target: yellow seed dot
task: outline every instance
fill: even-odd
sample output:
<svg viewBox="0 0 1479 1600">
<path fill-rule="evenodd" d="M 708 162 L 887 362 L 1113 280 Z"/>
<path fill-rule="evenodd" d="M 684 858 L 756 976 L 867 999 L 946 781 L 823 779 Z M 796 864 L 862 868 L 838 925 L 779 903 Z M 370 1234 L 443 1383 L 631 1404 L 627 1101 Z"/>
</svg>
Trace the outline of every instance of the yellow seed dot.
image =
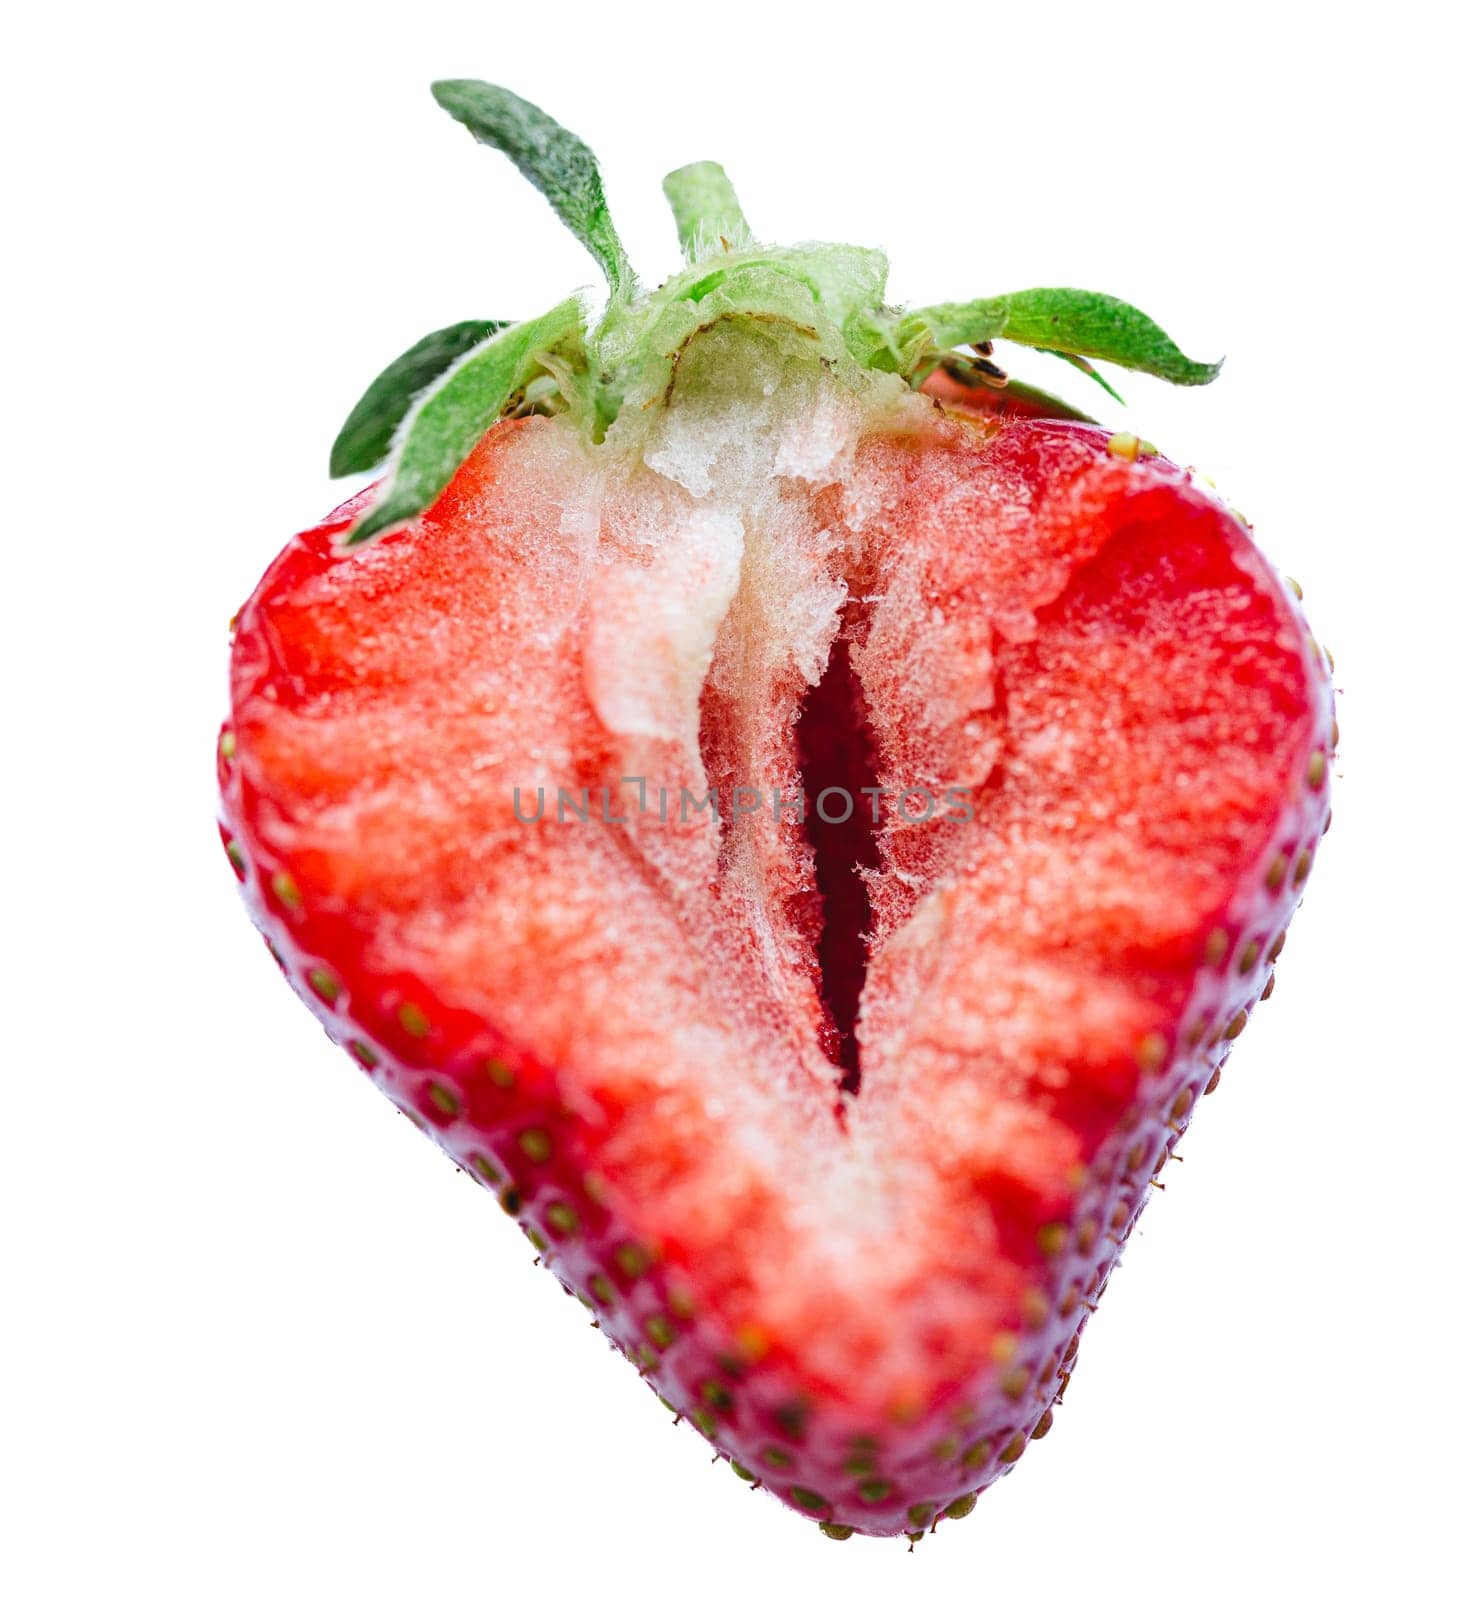
<svg viewBox="0 0 1479 1600">
<path fill-rule="evenodd" d="M 1301 853 L 1296 862 L 1293 879 L 1296 887 L 1302 886 L 1309 874 L 1312 864 L 1312 855 L 1307 849 Z"/>
<path fill-rule="evenodd" d="M 1223 1037 L 1229 1041 L 1236 1039 L 1245 1029 L 1248 1019 L 1248 1012 L 1241 1011 L 1234 1016 L 1225 1029 Z"/>
<path fill-rule="evenodd" d="M 1023 1366 L 1013 1366 L 1012 1370 L 1002 1374 L 1001 1392 L 1010 1400 L 1020 1400 L 1028 1390 L 1028 1385 L 1032 1380 L 1032 1374 Z"/>
<path fill-rule="evenodd" d="M 410 1002 L 405 1002 L 398 1008 L 397 1015 L 399 1023 L 406 1033 L 414 1038 L 421 1039 L 426 1037 L 430 1030 L 429 1021 L 419 1007 Z"/>
<path fill-rule="evenodd" d="M 1272 893 L 1277 893 L 1282 887 L 1288 874 L 1289 862 L 1287 854 L 1280 852 L 1271 862 L 1265 878 L 1265 887 Z"/>
<path fill-rule="evenodd" d="M 1145 1034 L 1140 1040 L 1136 1048 L 1136 1061 L 1141 1071 L 1148 1074 L 1156 1072 L 1164 1066 L 1169 1056 L 1169 1046 L 1164 1036 L 1158 1032 Z"/>
<path fill-rule="evenodd" d="M 1012 1360 L 1018 1347 L 1018 1340 L 1011 1332 L 998 1332 L 993 1338 L 990 1347 L 991 1360 L 997 1364 L 1004 1364 Z"/>
<path fill-rule="evenodd" d="M 1023 1296 L 1023 1321 L 1030 1330 L 1037 1331 L 1045 1326 L 1051 1313 L 1051 1305 L 1046 1295 L 1036 1288 L 1029 1288 Z"/>
<path fill-rule="evenodd" d="M 902 1427 L 910 1426 L 924 1414 L 924 1400 L 912 1386 L 908 1391 L 897 1394 L 888 1404 L 887 1413 L 891 1421 Z"/>
<path fill-rule="evenodd" d="M 331 1006 L 342 994 L 342 987 L 332 975 L 323 969 L 313 969 L 308 976 L 308 982 L 320 999 Z"/>
<path fill-rule="evenodd" d="M 1270 973 L 1268 980 L 1260 996 L 1261 1000 L 1268 1000 L 1274 991 L 1275 985 L 1275 975 Z"/>
<path fill-rule="evenodd" d="M 1053 1412 L 1050 1407 L 1041 1417 L 1031 1436 L 1033 1440 L 1038 1440 L 1044 1437 L 1050 1430 L 1053 1424 Z"/>
<path fill-rule="evenodd" d="M 629 1279 L 637 1279 L 643 1275 L 650 1264 L 645 1250 L 636 1242 L 626 1241 L 617 1247 L 615 1253 L 615 1262 L 622 1275 Z"/>
<path fill-rule="evenodd" d="M 219 741 L 219 750 L 222 760 L 228 763 L 234 759 L 237 749 L 237 741 L 235 733 L 228 728 L 221 733 Z"/>
<path fill-rule="evenodd" d="M 1121 431 L 1114 434 L 1106 441 L 1106 447 L 1109 453 L 1122 459 L 1134 461 L 1139 454 L 1141 441 L 1133 433 Z"/>
<path fill-rule="evenodd" d="M 770 1349 L 770 1339 L 764 1330 L 756 1324 L 749 1323 L 743 1325 L 736 1331 L 735 1342 L 740 1354 L 745 1361 L 752 1363 L 762 1360 Z"/>
<path fill-rule="evenodd" d="M 485 1070 L 490 1080 L 498 1087 L 506 1089 L 512 1087 L 514 1082 L 514 1076 L 510 1068 L 501 1060 L 495 1057 L 488 1059 L 485 1063 Z"/>
<path fill-rule="evenodd" d="M 1038 1236 L 1039 1246 L 1045 1256 L 1052 1257 L 1062 1253 L 1067 1241 L 1068 1231 L 1066 1225 L 1060 1222 L 1045 1224 L 1039 1231 Z"/>
<path fill-rule="evenodd" d="M 790 1496 L 796 1505 L 806 1510 L 821 1510 L 826 1509 L 829 1503 L 824 1496 L 809 1488 L 799 1485 L 793 1485 L 790 1490 Z"/>
<path fill-rule="evenodd" d="M 1194 1092 L 1189 1086 L 1184 1088 L 1179 1092 L 1170 1109 L 1170 1117 L 1173 1122 L 1180 1122 L 1189 1114 L 1194 1103 Z"/>
<path fill-rule="evenodd" d="M 1206 964 L 1213 967 L 1219 966 L 1226 955 L 1230 942 L 1228 933 L 1223 929 L 1217 928 L 1209 935 L 1205 946 L 1204 959 Z"/>
<path fill-rule="evenodd" d="M 1010 1464 L 1018 1460 L 1025 1451 L 1027 1440 L 1025 1434 L 1018 1432 L 1011 1437 L 1003 1448 L 998 1459 L 1004 1464 Z"/>
<path fill-rule="evenodd" d="M 433 1083 L 428 1086 L 427 1092 L 428 1098 L 438 1111 L 444 1116 L 455 1117 L 461 1109 L 458 1097 L 452 1090 L 439 1083 Z"/>
<path fill-rule="evenodd" d="M 275 897 L 283 907 L 294 912 L 302 907 L 301 894 L 293 878 L 286 871 L 278 871 L 271 876 L 270 886 Z"/>
<path fill-rule="evenodd" d="M 1261 941 L 1256 939 L 1248 941 L 1244 948 L 1239 963 L 1238 971 L 1240 976 L 1245 976 L 1251 972 L 1258 962 L 1261 951 Z"/>
<path fill-rule="evenodd" d="M 548 1132 L 541 1128 L 532 1127 L 524 1129 L 518 1136 L 519 1147 L 525 1156 L 532 1162 L 543 1162 L 549 1159 L 552 1152 L 552 1141 Z"/>
<path fill-rule="evenodd" d="M 1311 755 L 1307 770 L 1307 781 L 1310 788 L 1317 790 L 1322 786 L 1325 780 L 1328 768 L 1328 760 L 1326 754 L 1322 751 L 1316 751 Z"/>
<path fill-rule="evenodd" d="M 1287 930 L 1282 930 L 1276 937 L 1267 954 L 1267 959 L 1270 964 L 1276 961 L 1284 948 L 1287 936 Z"/>
</svg>

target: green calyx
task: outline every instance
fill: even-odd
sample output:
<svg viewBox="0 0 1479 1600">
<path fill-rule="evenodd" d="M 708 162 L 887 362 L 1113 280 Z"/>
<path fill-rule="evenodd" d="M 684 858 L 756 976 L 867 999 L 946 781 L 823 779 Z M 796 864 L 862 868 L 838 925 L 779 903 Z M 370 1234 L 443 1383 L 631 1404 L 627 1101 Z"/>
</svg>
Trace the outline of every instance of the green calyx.
<svg viewBox="0 0 1479 1600">
<path fill-rule="evenodd" d="M 575 296 L 526 323 L 463 322 L 429 335 L 382 372 L 365 393 L 336 439 L 331 458 L 332 476 L 389 467 L 376 496 L 349 532 L 351 545 L 408 522 L 432 505 L 489 428 L 506 416 L 568 412 L 598 445 L 622 410 L 663 402 L 691 343 L 719 323 L 739 318 L 823 366 L 892 374 L 916 388 L 941 365 L 968 382 L 977 375 L 1048 414 L 1086 420 L 1082 411 L 1009 379 L 983 356 L 997 339 L 1060 355 L 1114 393 L 1090 362 L 1096 358 L 1180 384 L 1207 384 L 1221 365 L 1193 362 L 1144 313 L 1110 296 L 1072 289 L 1037 289 L 985 299 L 902 310 L 885 302 L 887 262 L 880 252 L 844 245 L 763 246 L 755 242 L 728 177 L 716 163 L 702 162 L 675 171 L 663 182 L 687 264 L 655 290 L 642 291 L 614 228 L 596 160 L 584 144 L 537 107 L 504 89 L 474 80 L 448 80 L 432 85 L 437 102 L 482 142 L 507 154 L 596 260 L 606 281 L 608 299 L 597 317 Z"/>
</svg>

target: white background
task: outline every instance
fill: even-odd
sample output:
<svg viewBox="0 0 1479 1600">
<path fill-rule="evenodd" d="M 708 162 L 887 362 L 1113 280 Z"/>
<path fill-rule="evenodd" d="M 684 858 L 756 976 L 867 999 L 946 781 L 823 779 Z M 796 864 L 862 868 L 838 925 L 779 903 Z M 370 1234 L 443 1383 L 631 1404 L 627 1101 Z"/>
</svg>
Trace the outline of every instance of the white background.
<svg viewBox="0 0 1479 1600">
<path fill-rule="evenodd" d="M 0 1587 L 14 1597 L 513 1594 L 931 1594 L 1281 1596 L 1473 1593 L 1476 1060 L 1472 709 L 1475 549 L 1471 49 L 1435 6 L 941 5 L 831 12 L 802 5 L 300 4 L 58 6 L 11 21 L 3 105 L 10 285 L 4 304 L 4 1031 Z M 675 261 L 658 180 L 682 161 L 723 159 L 760 233 L 886 245 L 898 299 L 933 300 L 1069 281 L 1134 298 L 1197 357 L 1228 356 L 1214 389 L 1182 392 L 1127 378 L 1130 425 L 1214 477 L 1282 568 L 1300 577 L 1343 693 L 1336 819 L 1278 979 L 1127 1254 L 1054 1431 L 968 1520 L 922 1543 L 831 1542 L 709 1461 L 560 1293 L 495 1206 L 372 1093 L 288 994 L 239 908 L 213 829 L 212 740 L 225 700 L 226 622 L 284 539 L 334 504 L 326 447 L 367 378 L 422 332 L 461 317 L 533 315 L 594 272 L 533 191 L 435 109 L 425 84 L 441 75 L 490 76 L 543 103 L 602 154 L 617 223 L 650 282 Z M 1017 366 L 1094 405 L 1076 375 Z"/>
</svg>

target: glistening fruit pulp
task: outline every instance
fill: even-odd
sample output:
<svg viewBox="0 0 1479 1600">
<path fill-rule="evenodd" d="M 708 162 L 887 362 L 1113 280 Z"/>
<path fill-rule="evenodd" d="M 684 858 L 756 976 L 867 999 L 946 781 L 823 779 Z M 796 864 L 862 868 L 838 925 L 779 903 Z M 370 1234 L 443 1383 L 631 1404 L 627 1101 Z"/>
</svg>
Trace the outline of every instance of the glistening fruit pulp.
<svg viewBox="0 0 1479 1600">
<path fill-rule="evenodd" d="M 1060 1390 L 1072 1339 L 1166 1150 L 1215 1066 L 1221 1041 L 1259 992 L 1328 808 L 1310 763 L 1329 745 L 1329 689 L 1293 603 L 1233 517 L 1166 462 L 1121 459 L 1090 426 L 1025 420 L 995 426 L 942 410 L 887 376 L 834 374 L 737 319 L 694 340 L 661 404 L 623 412 L 598 448 L 564 415 L 498 424 L 417 522 L 347 556 L 335 546 L 347 513 L 289 545 L 242 614 L 235 646 L 227 825 L 247 849 L 255 908 L 301 988 L 399 1103 L 428 1122 L 455 1158 L 515 1199 L 560 1273 L 664 1394 L 736 1460 L 808 1511 L 879 1532 L 907 1528 L 1011 1465 Z M 915 820 L 857 797 L 851 826 L 816 826 L 770 798 L 861 786 L 970 796 L 972 817 Z M 513 792 L 608 791 L 623 822 L 518 818 Z M 717 794 L 719 813 L 678 814 L 681 791 Z"/>
</svg>

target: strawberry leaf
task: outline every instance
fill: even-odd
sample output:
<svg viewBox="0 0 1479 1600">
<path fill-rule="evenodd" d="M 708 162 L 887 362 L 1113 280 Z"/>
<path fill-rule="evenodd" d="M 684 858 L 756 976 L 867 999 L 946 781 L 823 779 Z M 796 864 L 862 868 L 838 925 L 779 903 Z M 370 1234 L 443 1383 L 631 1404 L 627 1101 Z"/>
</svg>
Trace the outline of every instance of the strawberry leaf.
<svg viewBox="0 0 1479 1600">
<path fill-rule="evenodd" d="M 554 358 L 575 348 L 583 328 L 580 301 L 573 297 L 537 319 L 503 328 L 467 353 L 415 402 L 402 423 L 392 469 L 371 509 L 350 531 L 346 543 L 356 545 L 412 518 L 433 504 L 488 428 L 497 421 L 509 403 Z"/>
<path fill-rule="evenodd" d="M 938 349 L 999 339 L 1057 353 L 1099 359 L 1183 385 L 1203 385 L 1215 379 L 1222 363 L 1200 363 L 1189 359 L 1151 318 L 1131 305 L 1110 296 L 1087 291 L 1060 288 L 1029 290 L 972 302 L 939 304 L 910 314 L 928 325 Z"/>
<path fill-rule="evenodd" d="M 395 431 L 417 396 L 463 355 L 509 323 L 483 320 L 457 323 L 427 335 L 389 365 L 373 380 L 346 420 L 331 448 L 330 477 L 337 478 L 372 469 L 388 456 Z"/>
<path fill-rule="evenodd" d="M 544 196 L 567 227 L 601 266 L 613 298 L 629 299 L 635 287 L 635 278 L 611 219 L 597 162 L 589 147 L 540 109 L 505 89 L 476 79 L 440 80 L 431 86 L 438 104 L 471 132 L 478 141 L 503 152 Z"/>
</svg>

